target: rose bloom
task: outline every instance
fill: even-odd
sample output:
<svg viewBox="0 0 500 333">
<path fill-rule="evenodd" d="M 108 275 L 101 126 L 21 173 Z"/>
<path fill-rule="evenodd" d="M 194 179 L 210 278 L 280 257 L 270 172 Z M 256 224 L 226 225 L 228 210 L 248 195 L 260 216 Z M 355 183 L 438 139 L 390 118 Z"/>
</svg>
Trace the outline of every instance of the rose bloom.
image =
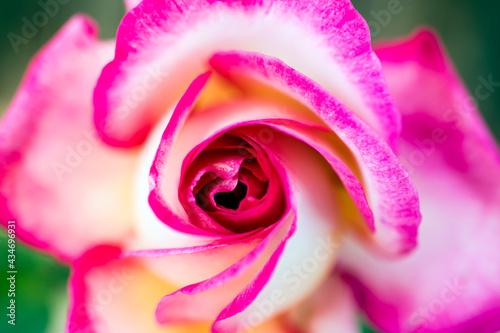
<svg viewBox="0 0 500 333">
<path fill-rule="evenodd" d="M 371 46 L 368 26 L 349 1 L 318 1 L 232 0 L 208 1 L 130 0 L 115 41 L 99 41 L 95 24 L 85 16 L 74 16 L 34 59 L 0 126 L 0 208 L 2 224 L 15 219 L 18 238 L 72 266 L 67 332 L 357 332 L 360 311 L 382 332 L 494 332 L 500 329 L 500 159 L 499 150 L 435 33 L 423 29 L 406 38 Z M 477 94 L 487 94 L 494 82 L 490 79 Z"/>
</svg>

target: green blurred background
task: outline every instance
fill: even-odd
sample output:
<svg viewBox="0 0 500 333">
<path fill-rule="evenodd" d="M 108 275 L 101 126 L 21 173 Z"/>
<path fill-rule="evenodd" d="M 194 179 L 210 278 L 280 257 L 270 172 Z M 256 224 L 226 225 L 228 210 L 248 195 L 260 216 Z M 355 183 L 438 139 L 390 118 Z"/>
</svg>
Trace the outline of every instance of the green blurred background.
<svg viewBox="0 0 500 333">
<path fill-rule="evenodd" d="M 500 1 L 442 0 L 438 1 L 410 0 L 400 0 L 402 10 L 396 14 L 391 14 L 390 19 L 377 20 L 379 12 L 388 9 L 389 0 L 353 0 L 354 5 L 371 25 L 374 40 L 406 35 L 420 25 L 424 24 L 432 27 L 440 33 L 451 56 L 466 84 L 472 92 L 479 83 L 478 76 L 487 77 L 491 74 L 494 82 L 500 82 Z M 10 32 L 21 35 L 24 17 L 31 21 L 34 14 L 41 10 L 38 0 L 25 0 L 7 1 L 0 2 L 0 113 L 4 111 L 15 92 L 30 59 L 73 14 L 79 12 L 87 13 L 99 22 L 102 38 L 113 38 L 124 11 L 122 0 L 69 0 L 67 4 L 61 5 L 58 13 L 48 21 L 28 43 L 19 45 L 19 49 L 16 54 L 8 38 Z M 16 327 L 8 325 L 4 310 L 0 311 L 0 332 L 37 333 L 41 332 L 54 333 L 62 332 L 67 304 L 66 282 L 70 271 L 52 259 L 26 247 L 18 246 L 16 251 L 17 279 L 16 301 L 17 307 Z M 500 139 L 500 88 L 487 99 L 478 103 L 479 107 L 495 136 Z M 0 230 L 0 310 L 8 306 L 6 271 L 7 267 L 7 237 Z M 372 332 L 367 325 L 362 323 L 363 332 Z"/>
</svg>

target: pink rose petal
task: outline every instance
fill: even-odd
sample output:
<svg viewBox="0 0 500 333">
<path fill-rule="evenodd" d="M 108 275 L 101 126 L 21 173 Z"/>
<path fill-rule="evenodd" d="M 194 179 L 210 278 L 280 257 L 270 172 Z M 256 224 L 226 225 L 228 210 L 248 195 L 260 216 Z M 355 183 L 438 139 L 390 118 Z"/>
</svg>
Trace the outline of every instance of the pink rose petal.
<svg viewBox="0 0 500 333">
<path fill-rule="evenodd" d="M 277 57 L 320 84 L 341 100 L 390 144 L 394 144 L 400 129 L 400 119 L 384 80 L 379 61 L 371 50 L 368 26 L 349 1 L 343 0 L 334 2 L 265 0 L 261 1 L 217 1 L 195 0 L 187 3 L 161 0 L 144 0 L 125 17 L 118 31 L 116 56 L 114 60 L 105 68 L 96 88 L 95 101 L 96 110 L 95 121 L 100 134 L 107 143 L 117 146 L 134 146 L 144 141 L 150 129 L 166 110 L 170 109 L 198 74 L 207 70 L 207 62 L 213 53 L 223 50 L 237 50 L 255 51 Z"/>
<path fill-rule="evenodd" d="M 216 54 L 210 61 L 211 65 L 221 74 L 234 80 L 237 85 L 239 80 L 252 79 L 268 85 L 293 98 L 306 106 L 325 122 L 328 126 L 350 150 L 363 174 L 367 198 L 375 218 L 375 238 L 378 243 L 382 244 L 387 252 L 398 253 L 405 253 L 415 248 L 418 225 L 421 217 L 419 211 L 417 192 L 408 174 L 390 148 L 379 136 L 339 101 L 314 82 L 277 59 L 256 53 L 232 51 Z"/>
<path fill-rule="evenodd" d="M 420 31 L 408 39 L 383 43 L 378 49 L 392 93 L 403 115 L 403 127 L 400 157 L 410 171 L 420 193 L 423 219 L 420 234 L 419 247 L 409 256 L 397 262 L 385 261 L 354 246 L 347 248 L 342 261 L 361 306 L 373 322 L 385 332 L 441 332 L 445 333 L 480 332 L 497 332 L 500 328 L 500 271 L 498 263 L 500 224 L 500 155 L 498 147 L 483 122 L 439 41 L 431 31 Z"/>
<path fill-rule="evenodd" d="M 61 259 L 70 260 L 77 257 L 89 248 L 101 243 L 111 243 L 120 244 L 130 236 L 132 226 L 130 196 L 131 186 L 130 175 L 133 171 L 136 157 L 136 151 L 117 151 L 103 144 L 96 134 L 92 120 L 92 92 L 103 65 L 112 57 L 113 43 L 98 41 L 96 25 L 85 16 L 74 16 L 33 61 L 14 100 L 7 111 L 0 127 L 0 218 L 3 225 L 12 220 L 17 221 L 17 236 L 24 241 L 54 254 Z"/>
</svg>

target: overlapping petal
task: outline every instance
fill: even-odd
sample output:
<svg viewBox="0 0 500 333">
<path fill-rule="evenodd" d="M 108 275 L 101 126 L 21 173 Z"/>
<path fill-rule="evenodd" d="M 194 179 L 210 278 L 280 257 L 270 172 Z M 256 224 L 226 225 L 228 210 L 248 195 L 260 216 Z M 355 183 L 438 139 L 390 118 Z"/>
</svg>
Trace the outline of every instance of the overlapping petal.
<svg viewBox="0 0 500 333">
<path fill-rule="evenodd" d="M 175 290 L 176 286 L 167 282 L 150 270 L 135 257 L 122 258 L 120 248 L 102 246 L 91 250 L 75 262 L 70 283 L 71 302 L 66 332 L 71 333 L 104 333 L 117 331 L 126 333 L 141 332 L 154 332 L 179 333 L 198 332 L 208 330 L 208 324 L 194 324 L 175 327 L 167 327 L 159 325 L 154 317 L 155 307 L 163 294 Z"/>
<path fill-rule="evenodd" d="M 273 140 L 265 140 L 265 148 L 283 164 L 292 183 L 292 194 L 296 219 L 296 230 L 286 243 L 279 257 L 272 258 L 272 266 L 265 267 L 268 271 L 256 278 L 255 282 L 247 287 L 218 317 L 213 327 L 214 332 L 238 331 L 251 328 L 291 308 L 310 295 L 326 278 L 332 270 L 339 247 L 341 238 L 346 229 L 342 216 L 344 208 L 338 199 L 344 189 L 328 163 L 312 148 L 294 138 L 282 133 L 276 132 Z M 253 138 L 259 138 L 262 126 L 248 126 L 237 130 Z"/>
<path fill-rule="evenodd" d="M 347 247 L 342 260 L 347 275 L 356 292 L 359 303 L 373 322 L 385 332 L 477 332 L 492 333 L 500 330 L 500 272 L 498 262 L 500 223 L 500 156 L 498 148 L 476 109 L 474 101 L 458 78 L 440 43 L 431 31 L 421 31 L 406 40 L 381 44 L 376 51 L 382 61 L 391 91 L 403 115 L 403 126 L 400 156 L 411 173 L 420 194 L 423 219 L 420 234 L 419 247 L 407 257 L 393 262 L 380 259 L 356 247 Z M 489 88 L 485 85 L 480 93 L 484 94 Z"/>
<path fill-rule="evenodd" d="M 420 220 L 417 192 L 408 174 L 388 145 L 354 114 L 335 98 L 313 81 L 288 66 L 278 59 L 254 53 L 238 52 L 217 53 L 211 60 L 211 65 L 224 76 L 237 82 L 239 77 L 245 77 L 266 84 L 291 97 L 311 110 L 332 131 L 351 152 L 362 174 L 360 181 L 364 183 L 366 196 L 374 215 L 374 238 L 387 252 L 398 253 L 410 251 L 416 244 L 417 231 Z M 350 194 L 357 194 L 357 202 L 365 216 L 369 217 L 368 209 L 364 203 L 360 186 L 354 183 Z M 351 185 L 353 177 L 345 173 L 345 168 L 339 166 L 345 185 Z"/>
<path fill-rule="evenodd" d="M 217 320 L 212 328 L 214 332 L 236 331 L 241 328 L 252 328 L 259 325 L 271 316 L 281 312 L 303 299 L 320 283 L 331 270 L 338 247 L 338 233 L 342 228 L 339 217 L 341 206 L 335 205 L 337 193 L 335 177 L 329 165 L 313 149 L 291 137 L 279 137 L 267 148 L 280 153 L 277 155 L 289 172 L 289 177 L 294 180 L 293 200 L 298 202 L 296 215 L 301 217 L 295 222 L 289 217 L 270 228 L 271 232 L 265 240 L 259 241 L 254 250 L 226 270 L 205 281 L 183 288 L 175 293 L 168 295 L 160 304 L 157 313 L 161 322 L 213 321 L 218 313 Z M 121 255 L 119 261 L 130 260 L 130 256 L 140 263 L 140 256 L 159 257 L 198 255 L 202 258 L 205 252 L 214 251 L 218 261 L 222 253 L 216 249 L 222 247 L 226 254 L 234 252 L 227 248 L 231 244 L 213 244 L 215 245 L 189 249 L 142 251 Z M 78 304 L 85 309 L 87 303 L 96 308 L 105 308 L 109 305 L 94 304 L 99 292 L 107 293 L 93 286 L 95 279 L 83 269 L 81 273 L 75 273 L 73 286 L 75 295 L 87 289 L 85 299 L 77 299 L 72 313 L 76 314 Z M 71 320 L 78 327 L 99 331 L 100 327 L 84 313 L 83 318 Z M 250 137 L 256 138 L 254 127 L 247 127 L 240 130 Z M 100 283 L 109 283 L 111 275 L 107 274 Z M 92 258 L 87 262 L 99 265 L 99 260 Z M 84 276 L 92 281 L 76 282 Z M 277 291 L 281 294 L 279 303 L 275 300 Z M 171 269 L 176 269 L 166 261 L 165 265 Z M 205 256 L 205 261 L 212 261 L 211 256 Z M 296 222 L 300 233 L 294 232 Z M 270 305 L 262 305 L 271 300 L 275 301 Z M 282 149 L 294 145 L 294 150 Z M 150 284 L 144 283 L 142 288 L 148 288 Z M 89 288 L 94 290 L 89 296 Z M 304 173 L 305 168 L 310 172 Z"/>
<path fill-rule="evenodd" d="M 185 2 L 154 0 L 147 0 L 142 2 L 125 17 L 119 29 L 115 59 L 105 68 L 97 86 L 95 97 L 96 112 L 95 121 L 99 132 L 107 143 L 117 146 L 134 146 L 144 141 L 149 131 L 164 111 L 174 105 L 195 77 L 208 69 L 207 62 L 214 52 L 235 49 L 258 52 L 277 57 L 317 82 L 341 100 L 392 145 L 399 134 L 400 120 L 382 74 L 379 61 L 371 50 L 368 26 L 349 1 L 280 1 L 274 0 L 252 1 L 216 1 L 200 0 Z"/>
<path fill-rule="evenodd" d="M 292 214 L 288 214 L 274 226 L 269 228 L 268 235 L 247 255 L 224 271 L 202 282 L 187 286 L 169 295 L 165 296 L 159 304 L 157 311 L 157 317 L 160 323 L 207 320 L 214 321 L 218 314 L 236 298 L 242 300 L 240 307 L 245 307 L 252 299 L 252 294 L 256 294 L 264 287 L 262 282 L 254 282 L 259 278 L 264 281 L 268 279 L 287 241 L 293 234 L 295 230 L 295 218 Z M 247 289 L 245 293 L 241 293 L 243 289 Z M 251 287 L 246 286 L 251 283 Z"/>
<path fill-rule="evenodd" d="M 500 233 L 500 152 L 433 33 L 424 30 L 408 40 L 382 44 L 376 49 L 396 104 L 389 93 L 380 62 L 370 46 L 368 27 L 349 1 L 199 0 L 184 2 L 165 0 L 125 0 L 128 13 L 119 30 L 115 58 L 101 71 L 112 58 L 112 43 L 97 41 L 95 26 L 81 15 L 73 18 L 35 60 L 0 127 L 0 221 L 18 220 L 18 237 L 65 260 L 75 260 L 70 284 L 71 300 L 67 332 L 232 332 L 259 327 L 266 319 L 280 317 L 262 330 L 286 332 L 288 323 L 310 332 L 356 331 L 353 295 L 333 271 L 340 243 L 347 230 L 359 232 L 343 251 L 339 268 L 366 315 L 386 333 L 442 332 L 449 333 L 500 331 L 500 292 L 497 237 Z M 234 207 L 217 203 L 216 194 L 235 192 L 241 182 L 246 195 Z M 479 100 L 487 98 L 498 84 L 489 77 L 474 92 Z M 420 222 L 419 195 L 424 218 L 417 249 L 417 231 Z M 408 256 L 391 260 L 372 250 Z M 198 200 L 202 188 L 207 191 L 208 205 L 201 205 Z"/>
<path fill-rule="evenodd" d="M 305 255 L 319 252 L 318 246 L 326 247 L 321 263 L 316 262 L 317 270 L 301 289 L 290 294 L 291 299 L 274 307 L 273 313 L 281 311 L 307 294 L 331 268 L 336 248 L 331 249 L 331 238 L 317 244 L 319 237 L 326 235 L 333 237 L 334 230 L 339 229 L 341 209 L 335 205 L 340 185 L 329 182 L 333 171 L 313 148 L 299 149 L 300 145 L 307 147 L 304 143 L 289 143 L 290 138 L 283 134 L 271 143 L 266 141 L 262 142 L 262 131 L 239 130 L 248 125 L 266 124 L 263 119 L 284 116 L 273 112 L 272 105 L 261 102 L 244 100 L 203 110 L 192 110 L 197 94 L 206 82 L 208 75 L 203 75 L 193 82 L 171 117 L 159 148 L 156 161 L 152 169 L 152 197 L 153 208 L 161 220 L 168 224 L 172 223 L 172 219 L 164 217 L 161 212 L 173 212 L 167 202 L 178 202 L 175 186 L 165 186 L 161 184 L 180 184 L 183 166 L 191 160 L 189 151 L 201 151 L 222 134 L 234 130 L 234 135 L 256 142 L 271 156 L 281 156 L 284 160 L 282 176 L 292 179 L 294 183 L 304 179 L 293 190 L 287 189 L 285 193 L 299 203 L 292 208 L 301 226 L 301 233 L 291 237 L 294 227 L 286 237 L 271 234 L 269 241 L 278 242 L 279 247 L 269 253 L 266 264 L 262 266 L 262 255 L 258 249 L 264 247 L 267 242 L 262 243 L 239 261 L 221 273 L 208 280 L 186 287 L 175 293 L 167 296 L 160 304 L 158 315 L 161 322 L 215 319 L 216 314 L 226 307 L 219 315 L 214 327 L 215 331 L 240 328 L 248 325 L 247 316 L 252 315 L 255 311 L 250 303 L 255 299 L 260 301 L 268 296 L 268 292 L 279 286 L 282 279 L 287 277 L 296 259 Z M 176 217 L 185 227 L 196 228 L 190 224 L 190 215 Z M 251 264 L 258 259 L 261 263 L 251 270 L 259 273 L 238 277 L 250 269 Z M 302 117 L 309 122 L 320 124 L 312 113 Z M 206 307 L 206 298 L 218 295 L 211 307 Z M 283 153 L 283 147 L 296 146 L 295 152 Z M 180 302 L 184 304 L 191 304 L 200 311 L 192 311 L 189 306 L 179 306 Z M 285 222 L 278 222 L 269 228 L 276 228 Z M 272 283 L 266 283 L 272 276 L 279 276 L 271 279 Z M 274 270 L 274 266 L 279 267 L 278 274 Z M 270 313 L 259 320 L 269 318 Z M 165 181 L 164 177 L 169 177 L 170 181 Z M 311 158 L 304 158 L 312 153 Z M 185 122 L 177 122 L 182 118 Z M 222 234 L 223 239 L 228 237 Z"/>
</svg>

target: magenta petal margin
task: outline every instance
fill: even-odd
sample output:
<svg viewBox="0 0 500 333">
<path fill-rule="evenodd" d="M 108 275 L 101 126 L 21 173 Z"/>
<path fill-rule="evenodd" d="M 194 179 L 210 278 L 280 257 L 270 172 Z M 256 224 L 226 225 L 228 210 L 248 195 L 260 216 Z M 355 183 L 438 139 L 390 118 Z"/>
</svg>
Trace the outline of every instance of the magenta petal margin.
<svg viewBox="0 0 500 333">
<path fill-rule="evenodd" d="M 165 109 L 178 98 L 197 75 L 206 69 L 206 62 L 213 53 L 223 50 L 238 49 L 263 53 L 287 60 L 288 64 L 326 87 L 352 109 L 393 147 L 400 130 L 400 117 L 388 92 L 379 62 L 371 49 L 368 25 L 349 1 L 282 1 L 274 0 L 252 1 L 215 1 L 197 0 L 186 3 L 167 0 L 144 0 L 125 17 L 118 31 L 115 59 L 105 67 L 97 86 L 94 101 L 96 107 L 95 122 L 98 130 L 104 141 L 111 145 L 128 147 L 141 144 L 154 123 Z M 248 33 L 250 25 L 260 21 L 268 22 L 270 17 L 274 18 L 270 23 L 256 26 L 260 38 Z M 165 90 L 172 95 L 159 104 L 158 98 Z M 226 28 L 221 30 L 221 24 L 228 24 Z M 253 47 L 246 46 L 262 40 Z M 228 35 L 220 34 L 224 29 Z M 310 62 L 317 57 L 320 61 Z M 309 44 L 301 45 L 298 41 Z"/>
<path fill-rule="evenodd" d="M 472 97 L 466 90 L 434 32 L 424 29 L 403 40 L 382 42 L 372 50 L 368 25 L 349 1 L 285 0 L 124 0 L 127 12 L 118 30 L 116 43 L 98 40 L 95 24 L 83 15 L 74 16 L 35 58 L 0 126 L 0 221 L 17 220 L 16 236 L 72 265 L 67 333 L 152 332 L 198 327 L 217 333 L 235 332 L 271 323 L 269 331 L 355 332 L 359 308 L 379 331 L 387 333 L 494 333 L 500 330 L 500 222 L 500 149 L 478 112 L 474 99 L 489 98 L 493 77 L 482 78 Z M 283 302 L 275 302 L 276 290 L 282 293 Z M 264 314 L 261 309 L 274 301 Z"/>
<path fill-rule="evenodd" d="M 241 75 L 259 81 L 277 89 L 294 98 L 308 107 L 318 115 L 344 143 L 353 153 L 365 177 L 365 181 L 375 219 L 375 238 L 386 251 L 394 253 L 404 253 L 413 249 L 416 245 L 417 232 L 420 220 L 419 203 L 417 191 L 408 174 L 387 144 L 379 137 L 362 121 L 339 101 L 310 79 L 291 68 L 278 59 L 255 53 L 238 52 L 221 53 L 214 55 L 210 62 L 213 68 L 221 74 L 229 78 L 234 75 Z"/>
<path fill-rule="evenodd" d="M 86 16 L 79 15 L 72 18 L 32 62 L 14 99 L 7 111 L 0 126 L 0 219 L 3 224 L 10 220 L 18 221 L 17 237 L 32 245 L 45 250 L 63 260 L 70 261 L 78 257 L 88 249 L 102 243 L 117 243 L 127 238 L 131 232 L 130 210 L 125 209 L 119 193 L 129 185 L 134 159 L 134 151 L 118 152 L 101 143 L 92 122 L 92 91 L 102 68 L 112 57 L 113 43 L 98 40 L 96 24 Z M 97 199 L 95 193 L 99 193 L 105 199 Z"/>
<path fill-rule="evenodd" d="M 498 262 L 500 226 L 500 150 L 480 117 L 471 97 L 458 77 L 438 38 L 431 31 L 422 30 L 407 39 L 383 43 L 377 47 L 391 91 L 402 113 L 403 127 L 399 157 L 411 173 L 420 194 L 423 217 L 418 248 L 408 257 L 397 263 L 382 260 L 357 247 L 346 248 L 341 260 L 346 279 L 352 285 L 359 303 L 370 319 L 386 333 L 416 332 L 465 333 L 471 332 L 494 333 L 500 330 L 500 273 Z"/>
</svg>

